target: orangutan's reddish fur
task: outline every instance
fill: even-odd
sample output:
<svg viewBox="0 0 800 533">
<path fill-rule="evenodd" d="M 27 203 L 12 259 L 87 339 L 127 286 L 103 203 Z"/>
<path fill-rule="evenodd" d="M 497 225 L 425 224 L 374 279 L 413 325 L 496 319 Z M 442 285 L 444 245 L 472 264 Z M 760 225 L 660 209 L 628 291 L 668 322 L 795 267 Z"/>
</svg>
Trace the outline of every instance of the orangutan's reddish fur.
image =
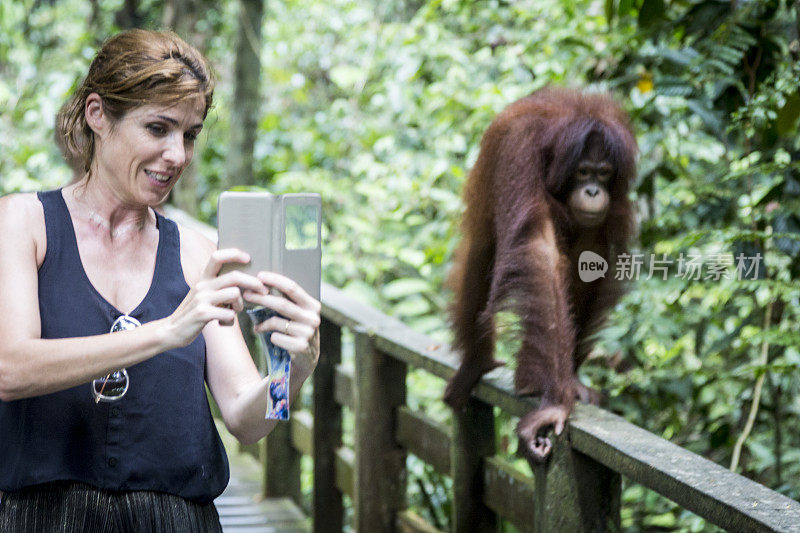
<svg viewBox="0 0 800 533">
<path fill-rule="evenodd" d="M 518 314 L 523 333 L 521 348 L 517 355 L 515 386 L 519 394 L 541 394 L 543 407 L 560 406 L 569 415 L 577 393 L 585 391 L 577 382 L 576 371 L 591 349 L 584 340 L 597 328 L 620 295 L 613 273 L 616 254 L 624 252 L 634 229 L 632 207 L 626 196 L 635 174 L 636 143 L 625 112 L 608 96 L 548 87 L 513 103 L 496 117 L 482 139 L 479 157 L 469 176 L 464 193 L 466 210 L 462 224 L 463 235 L 449 282 L 456 295 L 451 310 L 456 348 L 463 353 L 463 363 L 448 387 L 445 398 L 453 407 L 462 407 L 480 376 L 500 364 L 493 359 L 494 331 L 493 316 L 499 310 L 510 310 Z M 591 133 L 602 140 L 606 156 L 615 171 L 609 186 L 610 206 L 605 223 L 592 231 L 576 227 L 565 201 L 573 185 L 571 177 Z M 587 284 L 578 279 L 577 258 L 582 250 L 592 250 L 608 260 L 611 271 L 598 280 Z"/>
</svg>

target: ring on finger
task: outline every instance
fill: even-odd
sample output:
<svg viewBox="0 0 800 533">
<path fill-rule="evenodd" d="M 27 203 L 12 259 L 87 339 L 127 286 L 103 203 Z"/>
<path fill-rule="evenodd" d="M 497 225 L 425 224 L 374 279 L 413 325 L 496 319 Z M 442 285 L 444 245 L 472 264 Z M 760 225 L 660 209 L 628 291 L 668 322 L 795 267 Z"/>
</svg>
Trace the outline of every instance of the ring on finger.
<svg viewBox="0 0 800 533">
<path fill-rule="evenodd" d="M 287 320 L 284 330 L 283 334 L 288 334 L 289 327 L 291 323 L 291 320 Z"/>
</svg>

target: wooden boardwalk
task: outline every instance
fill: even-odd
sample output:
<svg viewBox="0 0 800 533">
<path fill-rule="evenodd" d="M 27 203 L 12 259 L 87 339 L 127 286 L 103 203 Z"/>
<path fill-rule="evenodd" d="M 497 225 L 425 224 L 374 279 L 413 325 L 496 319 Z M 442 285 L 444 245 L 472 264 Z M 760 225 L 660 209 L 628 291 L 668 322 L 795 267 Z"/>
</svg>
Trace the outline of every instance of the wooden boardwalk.
<svg viewBox="0 0 800 533">
<path fill-rule="evenodd" d="M 224 431 L 224 427 L 220 427 L 220 433 L 228 453 L 231 471 L 231 478 L 228 487 L 215 501 L 224 533 L 307 533 L 311 530 L 310 521 L 293 501 L 287 498 L 272 498 L 264 499 L 260 497 L 261 485 L 261 469 L 257 461 L 250 455 L 239 452 L 235 439 Z"/>
</svg>

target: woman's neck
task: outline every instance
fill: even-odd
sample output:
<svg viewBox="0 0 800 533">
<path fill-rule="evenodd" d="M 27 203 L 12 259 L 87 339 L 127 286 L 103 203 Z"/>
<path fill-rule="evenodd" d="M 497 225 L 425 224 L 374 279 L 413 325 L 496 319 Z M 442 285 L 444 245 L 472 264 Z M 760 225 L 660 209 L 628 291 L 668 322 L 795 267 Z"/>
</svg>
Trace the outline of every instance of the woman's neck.
<svg viewBox="0 0 800 533">
<path fill-rule="evenodd" d="M 148 206 L 131 204 L 124 201 L 109 187 L 95 177 L 89 180 L 88 176 L 73 185 L 64 188 L 65 194 L 69 195 L 77 209 L 76 216 L 88 222 L 93 229 L 107 236 L 113 241 L 124 236 L 129 238 L 142 232 L 150 222 L 154 223 L 153 216 Z"/>
</svg>

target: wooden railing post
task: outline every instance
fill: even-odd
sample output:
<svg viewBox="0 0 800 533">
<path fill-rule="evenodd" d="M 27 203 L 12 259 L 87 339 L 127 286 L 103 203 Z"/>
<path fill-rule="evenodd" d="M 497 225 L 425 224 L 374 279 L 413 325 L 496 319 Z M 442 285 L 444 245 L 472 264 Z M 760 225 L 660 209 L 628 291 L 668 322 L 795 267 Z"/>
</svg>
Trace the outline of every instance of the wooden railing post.
<svg viewBox="0 0 800 533">
<path fill-rule="evenodd" d="M 485 457 L 495 455 L 495 441 L 494 416 L 492 406 L 471 397 L 465 408 L 453 412 L 453 443 L 451 449 L 451 470 L 453 482 L 453 533 L 484 532 L 497 533 L 499 524 L 495 514 L 483 502 L 484 485 L 483 466 Z"/>
<path fill-rule="evenodd" d="M 269 497 L 289 497 L 299 504 L 303 501 L 300 484 L 300 465 L 301 453 L 293 447 L 291 436 L 291 421 L 279 421 L 267 437 L 265 441 L 264 466 L 264 496 Z"/>
<path fill-rule="evenodd" d="M 550 459 L 547 464 L 533 467 L 535 478 L 535 532 L 540 533 L 555 531 L 569 531 L 577 533 L 612 532 L 620 531 L 621 478 L 619 474 L 583 454 L 572 449 L 566 434 L 556 440 Z"/>
<path fill-rule="evenodd" d="M 252 321 L 247 313 L 243 311 L 238 314 L 239 326 L 251 357 L 258 368 L 261 360 L 264 361 L 262 351 L 263 347 L 259 343 L 256 335 L 253 330 L 253 325 Z M 263 454 L 264 444 L 260 442 L 245 445 L 240 442 L 238 445 L 239 451 L 250 455 L 263 464 Z M 261 490 L 266 490 L 265 485 Z M 259 368 L 260 372 L 263 369 Z"/>
<path fill-rule="evenodd" d="M 302 454 L 293 447 L 291 433 L 291 421 L 279 421 L 264 441 L 262 457 L 264 474 L 263 489 L 265 497 L 289 497 L 299 504 L 303 502 L 300 482 L 301 468 L 300 460 Z M 300 403 L 296 401 L 291 409 L 299 409 Z"/>
<path fill-rule="evenodd" d="M 301 500 L 300 475 L 300 462 L 301 454 L 292 446 L 291 437 L 291 426 L 289 422 L 279 422 L 263 442 L 259 442 L 248 446 L 240 445 L 240 450 L 250 454 L 261 461 L 263 466 L 263 478 L 262 489 L 264 497 L 292 497 L 298 504 Z M 247 313 L 241 313 L 239 318 L 243 334 L 251 354 L 255 354 L 266 347 L 259 345 L 252 331 L 252 323 Z"/>
<path fill-rule="evenodd" d="M 313 375 L 313 410 L 314 414 L 313 439 L 314 475 L 313 498 L 313 531 L 317 533 L 341 531 L 343 527 L 343 506 L 342 495 L 336 487 L 336 452 L 342 443 L 342 407 L 335 402 L 335 379 L 337 366 L 341 361 L 341 327 L 324 318 L 320 327 L 321 356 L 318 365 Z"/>
<path fill-rule="evenodd" d="M 373 339 L 366 330 L 359 328 L 355 330 L 355 436 L 354 529 L 359 532 L 377 532 L 390 533 L 396 531 L 397 514 L 405 507 L 406 475 L 405 464 L 406 454 L 396 441 L 397 408 L 405 403 L 406 391 L 406 364 L 399 361 L 377 350 Z"/>
</svg>

